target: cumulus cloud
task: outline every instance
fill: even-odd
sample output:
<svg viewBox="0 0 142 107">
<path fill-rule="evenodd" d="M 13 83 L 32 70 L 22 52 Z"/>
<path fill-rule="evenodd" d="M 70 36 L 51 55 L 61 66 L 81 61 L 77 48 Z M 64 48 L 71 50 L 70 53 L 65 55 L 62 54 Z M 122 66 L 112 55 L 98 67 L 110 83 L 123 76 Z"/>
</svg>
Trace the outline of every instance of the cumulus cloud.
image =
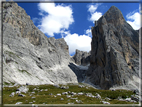
<svg viewBox="0 0 142 107">
<path fill-rule="evenodd" d="M 99 12 L 96 11 L 98 7 L 100 4 L 96 4 L 94 5 L 89 5 L 88 10 L 90 12 L 91 16 L 89 19 L 89 20 L 94 22 L 94 21 L 99 19 L 102 15 L 102 14 L 103 13 Z"/>
<path fill-rule="evenodd" d="M 87 29 L 86 31 L 85 29 L 85 34 L 89 36 L 90 37 L 92 37 L 91 29 Z"/>
<path fill-rule="evenodd" d="M 85 34 L 81 35 L 79 35 L 76 33 L 70 34 L 70 32 L 69 31 L 65 31 L 63 32 L 62 30 L 62 35 L 63 35 L 65 40 L 67 43 L 69 47 L 69 53 L 70 55 L 76 52 L 74 51 L 77 49 L 78 49 L 82 51 L 87 51 L 88 53 L 91 49 L 91 37 L 89 37 L 89 36 Z"/>
<path fill-rule="evenodd" d="M 140 13 L 138 12 L 132 12 L 126 15 L 127 20 L 127 24 L 128 22 L 133 28 L 133 29 L 137 30 L 140 29 Z"/>
<path fill-rule="evenodd" d="M 39 29 L 44 33 L 50 36 L 54 36 L 54 33 L 61 33 L 59 32 L 63 29 L 68 29 L 70 24 L 72 24 L 74 21 L 73 17 L 72 13 L 73 14 L 71 6 L 64 6 L 63 4 L 61 5 L 55 5 L 55 3 L 40 3 L 39 2 L 38 7 L 40 11 L 39 15 L 41 15 L 42 16 L 41 23 L 42 24 L 38 25 Z"/>
</svg>

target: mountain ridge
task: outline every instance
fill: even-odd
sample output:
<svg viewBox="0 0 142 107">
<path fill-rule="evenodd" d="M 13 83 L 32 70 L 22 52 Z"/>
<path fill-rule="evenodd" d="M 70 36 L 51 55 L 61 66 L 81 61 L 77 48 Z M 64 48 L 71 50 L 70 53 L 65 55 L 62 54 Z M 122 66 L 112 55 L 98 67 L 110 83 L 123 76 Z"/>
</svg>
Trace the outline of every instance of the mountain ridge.
<svg viewBox="0 0 142 107">
<path fill-rule="evenodd" d="M 140 84 L 136 81 L 134 81 L 134 77 L 139 79 L 139 60 L 138 31 L 133 30 L 131 26 L 127 24 L 120 10 L 113 5 L 99 20 L 95 22 L 95 26 L 92 29 L 92 35 L 91 52 L 87 53 L 82 51 L 76 50 L 76 54 L 72 57 L 70 57 L 69 52 L 69 48 L 67 44 L 63 38 L 59 39 L 55 39 L 54 37 L 48 38 L 36 27 L 30 19 L 30 15 L 29 17 L 24 10 L 15 3 L 3 3 L 3 72 L 3 81 L 6 83 L 30 84 L 34 85 L 41 84 L 59 84 L 72 83 L 85 82 L 98 87 L 102 89 L 109 89 L 113 87 L 124 86 L 129 89 L 139 88 L 137 84 Z M 113 15 L 115 17 L 109 17 Z"/>
</svg>

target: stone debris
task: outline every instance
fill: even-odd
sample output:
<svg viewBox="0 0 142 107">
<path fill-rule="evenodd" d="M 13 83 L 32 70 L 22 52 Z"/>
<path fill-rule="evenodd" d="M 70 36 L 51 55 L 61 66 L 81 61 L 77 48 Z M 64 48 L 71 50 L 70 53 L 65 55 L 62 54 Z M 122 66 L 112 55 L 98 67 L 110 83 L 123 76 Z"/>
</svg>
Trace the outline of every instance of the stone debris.
<svg viewBox="0 0 142 107">
<path fill-rule="evenodd" d="M 28 86 L 21 86 L 21 87 L 16 90 L 19 90 L 21 92 L 27 93 L 29 90 L 30 89 L 26 87 Z"/>
<path fill-rule="evenodd" d="M 29 102 L 29 104 L 32 104 L 34 102 Z"/>
<path fill-rule="evenodd" d="M 32 99 L 35 99 L 37 97 L 32 97 Z"/>
<path fill-rule="evenodd" d="M 77 97 L 75 98 L 71 98 L 69 99 L 77 100 L 79 98 Z"/>
<path fill-rule="evenodd" d="M 70 98 L 71 98 L 71 95 L 68 95 L 65 97 Z"/>
<path fill-rule="evenodd" d="M 64 89 L 69 89 L 69 86 L 62 86 L 59 88 Z"/>
<path fill-rule="evenodd" d="M 81 92 L 79 92 L 78 95 L 85 95 Z"/>
<path fill-rule="evenodd" d="M 60 86 L 58 85 L 52 85 L 58 88 L 60 88 Z"/>
<path fill-rule="evenodd" d="M 86 93 L 86 96 L 94 98 L 96 96 L 92 95 L 92 94 L 93 93 Z"/>
<path fill-rule="evenodd" d="M 111 89 L 111 91 L 115 91 L 115 89 Z"/>
<path fill-rule="evenodd" d="M 131 98 L 127 98 L 124 100 L 130 102 L 131 100 Z"/>
<path fill-rule="evenodd" d="M 31 92 L 31 94 L 35 94 L 35 92 Z"/>
<path fill-rule="evenodd" d="M 34 104 L 32 104 L 32 107 L 38 107 L 38 105 Z"/>
<path fill-rule="evenodd" d="M 70 104 L 75 104 L 73 103 L 67 103 Z"/>
<path fill-rule="evenodd" d="M 23 103 L 22 102 L 18 102 L 14 105 L 18 105 Z"/>
<path fill-rule="evenodd" d="M 77 87 L 81 88 L 86 87 L 84 85 L 80 85 Z"/>
<path fill-rule="evenodd" d="M 104 104 L 109 104 L 111 103 L 104 101 L 100 101 Z"/>
<path fill-rule="evenodd" d="M 105 100 L 110 101 L 111 99 L 107 97 L 106 96 Z"/>
<path fill-rule="evenodd" d="M 14 93 L 19 94 L 21 93 L 21 91 L 17 91 Z"/>
<path fill-rule="evenodd" d="M 73 92 L 69 93 L 72 95 L 76 95 L 78 93 Z"/>
<path fill-rule="evenodd" d="M 67 95 L 69 93 L 67 92 L 62 92 L 62 95 Z"/>
<path fill-rule="evenodd" d="M 139 102 L 139 100 L 141 100 L 139 95 L 131 95 L 131 99 L 137 102 Z"/>
<path fill-rule="evenodd" d="M 97 92 L 95 97 L 99 99 L 101 99 L 101 97 Z"/>
<path fill-rule="evenodd" d="M 57 96 L 61 96 L 61 94 L 59 93 L 57 93 Z"/>
<path fill-rule="evenodd" d="M 44 90 L 42 89 L 39 91 L 42 92 Z"/>
<path fill-rule="evenodd" d="M 51 92 L 49 95 L 53 95 Z"/>
<path fill-rule="evenodd" d="M 8 96 L 13 97 L 14 97 L 15 93 L 16 92 L 13 92 Z"/>
<path fill-rule="evenodd" d="M 48 91 L 48 89 L 45 89 L 45 91 Z"/>
<path fill-rule="evenodd" d="M 77 103 L 84 103 L 80 100 L 76 100 Z"/>
<path fill-rule="evenodd" d="M 24 97 L 26 96 L 24 94 L 20 94 L 17 96 Z"/>
<path fill-rule="evenodd" d="M 64 98 L 59 99 L 62 100 L 64 100 Z"/>
</svg>

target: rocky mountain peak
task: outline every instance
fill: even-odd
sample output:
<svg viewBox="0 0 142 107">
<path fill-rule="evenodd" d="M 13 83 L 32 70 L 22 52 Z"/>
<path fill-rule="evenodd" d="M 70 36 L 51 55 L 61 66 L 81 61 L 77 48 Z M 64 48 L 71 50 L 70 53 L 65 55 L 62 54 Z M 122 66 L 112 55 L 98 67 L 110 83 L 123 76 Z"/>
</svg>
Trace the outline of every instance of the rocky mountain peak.
<svg viewBox="0 0 142 107">
<path fill-rule="evenodd" d="M 90 52 L 81 51 L 77 49 L 76 48 L 76 52 L 74 56 L 73 57 L 74 62 L 79 65 L 88 65 L 90 62 Z"/>
<path fill-rule="evenodd" d="M 94 83 L 92 84 L 97 85 L 104 89 L 109 89 L 110 87 L 117 86 L 130 86 L 132 88 L 137 88 L 139 83 L 134 79 L 135 77 L 139 79 L 139 51 L 139 36 L 138 32 L 133 29 L 125 20 L 121 12 L 117 7 L 113 6 L 95 23 L 95 27 L 92 28 L 92 34 L 91 51 L 90 62 L 90 66 L 87 72 L 87 77 L 88 79 L 89 77 L 89 82 Z M 135 87 L 131 85 L 136 84 Z M 85 80 L 88 81 L 87 79 Z"/>
<path fill-rule="evenodd" d="M 104 24 L 108 23 L 106 24 L 112 24 L 116 26 L 121 25 L 119 24 L 124 24 L 125 20 L 121 12 L 117 7 L 113 6 L 111 6 L 109 10 L 98 20 L 98 25 L 99 23 L 102 24 L 102 23 Z"/>
</svg>

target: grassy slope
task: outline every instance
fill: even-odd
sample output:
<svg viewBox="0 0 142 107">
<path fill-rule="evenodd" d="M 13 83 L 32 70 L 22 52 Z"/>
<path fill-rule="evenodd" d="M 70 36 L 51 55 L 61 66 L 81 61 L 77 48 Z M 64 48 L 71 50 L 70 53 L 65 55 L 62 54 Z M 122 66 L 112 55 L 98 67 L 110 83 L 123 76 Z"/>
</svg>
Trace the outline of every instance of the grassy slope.
<svg viewBox="0 0 142 107">
<path fill-rule="evenodd" d="M 118 90 L 114 91 L 108 90 L 101 90 L 95 89 L 91 87 L 88 87 L 88 89 L 85 87 L 81 88 L 77 86 L 79 85 L 71 85 L 70 83 L 69 88 L 70 89 L 64 89 L 58 88 L 54 86 L 50 85 L 44 85 L 34 86 L 30 85 L 26 87 L 29 87 L 29 91 L 26 93 L 22 93 L 27 96 L 23 97 L 18 96 L 18 94 L 13 97 L 9 97 L 9 96 L 12 92 L 16 92 L 16 89 L 19 87 L 4 87 L 3 90 L 3 104 L 14 104 L 18 102 L 24 102 L 21 104 L 29 104 L 29 102 L 33 102 L 35 104 L 66 104 L 71 103 L 78 104 L 75 99 L 67 98 L 66 95 L 57 96 L 56 94 L 58 93 L 67 92 L 69 91 L 79 93 L 77 92 L 89 93 L 93 93 L 91 94 L 96 95 L 96 93 L 99 93 L 101 96 L 103 100 L 104 101 L 108 101 L 104 99 L 107 97 L 111 98 L 111 100 L 107 102 L 110 102 L 110 104 L 139 104 L 137 103 L 122 101 L 117 100 L 118 97 L 126 98 L 129 97 L 134 94 L 132 91 L 124 90 Z M 81 104 L 102 104 L 101 100 L 97 98 L 88 97 L 85 95 L 75 95 L 71 97 L 73 98 L 77 98 L 77 100 L 81 100 L 83 103 Z M 39 89 L 40 90 L 32 90 L 35 88 Z M 32 94 L 30 93 L 34 91 L 35 93 L 36 94 Z M 48 91 L 45 91 L 45 89 L 48 89 Z M 61 100 L 61 98 L 64 98 L 64 100 Z M 39 91 L 42 89 L 43 89 L 43 91 Z M 51 93 L 54 95 L 49 95 Z M 36 97 L 34 98 L 32 100 L 32 97 Z"/>
</svg>

